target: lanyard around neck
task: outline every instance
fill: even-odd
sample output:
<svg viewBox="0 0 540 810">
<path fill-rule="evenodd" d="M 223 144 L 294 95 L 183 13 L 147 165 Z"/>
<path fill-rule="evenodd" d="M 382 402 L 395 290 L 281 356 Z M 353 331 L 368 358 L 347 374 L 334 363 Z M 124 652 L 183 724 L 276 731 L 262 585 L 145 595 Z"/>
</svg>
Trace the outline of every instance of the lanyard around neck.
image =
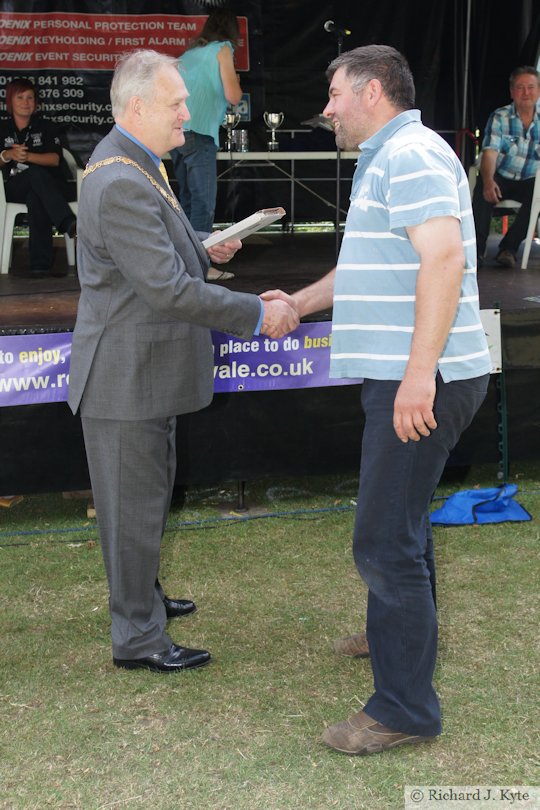
<svg viewBox="0 0 540 810">
<path fill-rule="evenodd" d="M 25 145 L 29 140 L 32 127 L 32 122 L 30 121 L 27 126 L 19 130 L 14 120 L 15 127 L 14 132 L 14 142 L 19 145 Z M 24 140 L 20 141 L 19 136 L 23 133 L 25 133 Z"/>
</svg>

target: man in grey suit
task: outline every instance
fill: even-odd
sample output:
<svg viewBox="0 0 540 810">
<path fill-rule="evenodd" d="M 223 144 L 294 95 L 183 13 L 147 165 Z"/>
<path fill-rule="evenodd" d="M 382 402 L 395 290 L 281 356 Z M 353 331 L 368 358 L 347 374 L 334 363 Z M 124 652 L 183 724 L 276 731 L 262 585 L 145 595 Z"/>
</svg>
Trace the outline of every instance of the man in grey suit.
<svg viewBox="0 0 540 810">
<path fill-rule="evenodd" d="M 200 409 L 211 403 L 213 388 L 213 355 L 210 327 L 247 339 L 260 331 L 278 338 L 298 324 L 297 314 L 283 301 L 264 302 L 256 295 L 238 293 L 204 281 L 210 262 L 227 262 L 242 244 L 237 240 L 205 250 L 200 241 L 208 234 L 195 234 L 162 174 L 161 156 L 184 143 L 183 122 L 189 119 L 186 101 L 188 95 L 174 59 L 151 51 L 138 51 L 120 59 L 113 78 L 111 96 L 115 127 L 96 148 L 85 171 L 78 208 L 78 265 L 81 293 L 72 346 L 69 403 L 74 414 L 80 408 L 88 463 L 110 593 L 113 663 L 126 669 L 142 667 L 163 673 L 204 665 L 211 659 L 208 651 L 189 649 L 173 643 L 165 631 L 166 619 L 191 612 L 196 607 L 188 600 L 168 600 L 158 580 L 160 548 L 175 479 L 175 415 Z"/>
</svg>

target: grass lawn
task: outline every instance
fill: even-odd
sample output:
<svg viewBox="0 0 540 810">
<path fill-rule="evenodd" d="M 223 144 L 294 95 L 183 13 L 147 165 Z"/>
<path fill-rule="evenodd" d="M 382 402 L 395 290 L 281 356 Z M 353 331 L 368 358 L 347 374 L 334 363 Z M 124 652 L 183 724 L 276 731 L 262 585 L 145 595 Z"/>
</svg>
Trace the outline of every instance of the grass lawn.
<svg viewBox="0 0 540 810">
<path fill-rule="evenodd" d="M 320 743 L 322 728 L 359 710 L 373 689 L 370 663 L 335 656 L 332 640 L 363 627 L 367 594 L 354 569 L 350 549 L 356 481 L 343 477 L 255 483 L 247 488 L 248 513 L 237 520 L 235 487 L 189 492 L 184 508 L 173 509 L 163 546 L 161 578 L 168 594 L 196 599 L 199 609 L 194 616 L 170 623 L 170 633 L 177 643 L 211 649 L 214 661 L 206 668 L 171 676 L 115 669 L 111 660 L 106 584 L 95 522 L 86 519 L 86 502 L 63 499 L 59 494 L 26 497 L 20 505 L 0 512 L 0 605 L 3 629 L 0 662 L 0 808 L 35 808 L 141 808 L 205 810 L 385 810 L 403 807 L 404 785 L 531 785 L 538 782 L 535 728 L 538 661 L 538 617 L 535 613 L 540 503 L 540 467 L 513 469 L 511 479 L 519 484 L 518 500 L 534 517 L 525 523 L 435 529 L 438 574 L 440 646 L 436 683 L 444 711 L 444 734 L 432 744 L 401 748 L 368 758 L 339 755 Z M 438 494 L 497 483 L 495 467 L 472 469 L 463 483 L 443 485 Z"/>
</svg>

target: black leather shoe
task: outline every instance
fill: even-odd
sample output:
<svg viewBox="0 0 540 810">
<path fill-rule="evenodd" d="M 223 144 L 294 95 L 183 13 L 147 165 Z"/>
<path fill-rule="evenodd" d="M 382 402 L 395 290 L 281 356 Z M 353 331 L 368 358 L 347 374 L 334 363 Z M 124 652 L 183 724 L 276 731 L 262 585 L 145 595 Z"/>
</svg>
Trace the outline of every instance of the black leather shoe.
<svg viewBox="0 0 540 810">
<path fill-rule="evenodd" d="M 163 598 L 163 602 L 165 606 L 167 618 L 173 618 L 186 616 L 196 611 L 196 606 L 193 601 L 180 599 L 176 600 L 165 596 Z"/>
<path fill-rule="evenodd" d="M 209 651 L 184 648 L 173 643 L 168 650 L 142 658 L 134 659 L 123 659 L 113 658 L 113 662 L 115 666 L 127 669 L 145 668 L 155 672 L 166 673 L 171 673 L 181 671 L 190 668 L 194 668 L 203 666 L 209 663 L 211 659 Z"/>
</svg>

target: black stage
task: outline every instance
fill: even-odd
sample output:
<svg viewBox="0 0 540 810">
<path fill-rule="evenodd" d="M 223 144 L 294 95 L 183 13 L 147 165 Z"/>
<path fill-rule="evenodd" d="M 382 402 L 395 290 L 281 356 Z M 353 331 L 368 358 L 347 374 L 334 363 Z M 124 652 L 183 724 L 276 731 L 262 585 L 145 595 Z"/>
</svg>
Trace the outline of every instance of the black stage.
<svg viewBox="0 0 540 810">
<path fill-rule="evenodd" d="M 216 395 L 209 409 L 178 419 L 178 484 L 214 484 L 226 481 L 243 481 L 269 475 L 287 476 L 357 471 L 362 425 L 358 386 L 350 386 Z M 501 460 L 506 442 L 502 417 L 507 412 L 509 463 L 540 457 L 540 245 L 535 242 L 527 271 L 503 269 L 488 258 L 479 274 L 481 309 L 500 308 L 505 382 L 501 400 L 500 375 L 494 375 L 485 404 L 451 456 L 450 464 L 456 466 Z M 71 415 L 66 403 L 0 408 L 1 441 L 0 494 L 86 489 L 89 485 L 80 421 Z M 229 268 L 236 278 L 224 283 L 232 289 L 258 293 L 278 286 L 289 293 L 315 280 L 334 265 L 336 251 L 336 233 L 298 233 L 270 232 L 250 237 Z M 71 268 L 67 276 L 36 280 L 19 277 L 28 257 L 24 239 L 15 246 L 11 272 L 0 276 L 0 335 L 68 331 L 74 327 L 79 290 L 76 272 Z M 65 251 L 59 239 L 55 260 L 55 271 L 65 270 Z M 491 237 L 487 256 L 495 256 L 497 237 Z M 331 312 L 323 312 L 311 320 L 328 320 Z"/>
</svg>

